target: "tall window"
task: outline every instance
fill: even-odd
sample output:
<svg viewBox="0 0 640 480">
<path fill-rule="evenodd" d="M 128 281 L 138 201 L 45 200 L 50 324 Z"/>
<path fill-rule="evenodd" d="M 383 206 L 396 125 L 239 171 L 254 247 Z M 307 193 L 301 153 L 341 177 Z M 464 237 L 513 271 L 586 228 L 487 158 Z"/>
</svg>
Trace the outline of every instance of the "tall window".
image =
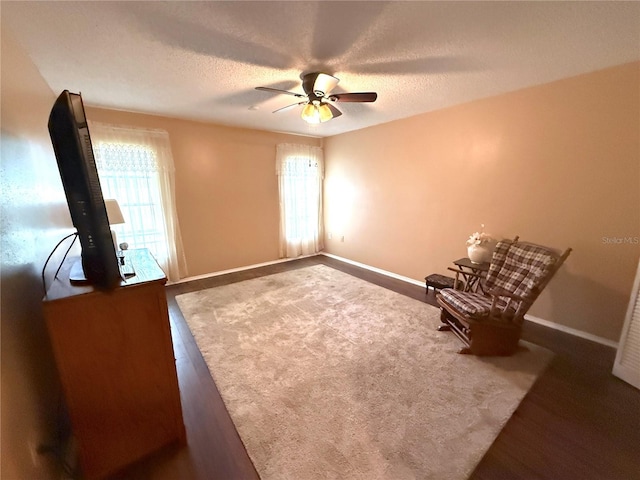
<svg viewBox="0 0 640 480">
<path fill-rule="evenodd" d="M 117 233 L 119 243 L 126 242 L 133 248 L 148 248 L 166 273 L 169 280 L 175 281 L 185 275 L 185 265 L 174 200 L 174 169 L 167 132 L 155 130 L 145 130 L 91 123 L 90 127 L 97 168 L 104 197 L 117 199 L 125 219 L 125 224 L 111 226 Z"/>
<path fill-rule="evenodd" d="M 321 148 L 304 145 L 282 144 L 277 146 L 277 163 L 276 168 L 279 181 L 280 211 L 280 258 L 286 258 L 295 257 L 301 255 L 316 253 L 323 249 L 322 240 L 323 223 L 322 210 L 322 186 L 324 169 L 323 160 L 323 153 Z"/>
</svg>

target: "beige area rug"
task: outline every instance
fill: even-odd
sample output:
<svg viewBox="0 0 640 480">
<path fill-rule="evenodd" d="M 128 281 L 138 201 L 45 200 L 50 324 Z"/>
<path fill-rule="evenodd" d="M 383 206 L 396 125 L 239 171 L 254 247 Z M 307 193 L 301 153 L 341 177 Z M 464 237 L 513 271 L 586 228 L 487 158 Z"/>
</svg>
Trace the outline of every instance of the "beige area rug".
<svg viewBox="0 0 640 480">
<path fill-rule="evenodd" d="M 547 350 L 525 343 L 519 352 L 510 358 L 482 358 L 456 354 L 462 344 L 449 332 L 437 332 L 439 309 L 369 283 L 323 265 L 318 265 L 178 296 L 178 302 L 255 467 L 263 480 L 352 479 L 424 479 L 453 480 L 467 478 L 553 355 Z"/>
</svg>

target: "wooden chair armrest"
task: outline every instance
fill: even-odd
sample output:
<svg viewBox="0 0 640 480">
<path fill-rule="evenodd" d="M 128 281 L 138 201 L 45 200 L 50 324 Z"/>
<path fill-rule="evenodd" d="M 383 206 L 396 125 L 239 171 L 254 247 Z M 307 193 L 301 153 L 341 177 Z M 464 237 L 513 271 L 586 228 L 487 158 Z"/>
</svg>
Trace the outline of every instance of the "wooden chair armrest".
<svg viewBox="0 0 640 480">
<path fill-rule="evenodd" d="M 492 287 L 487 293 L 492 296 L 495 297 L 501 296 L 502 297 L 508 297 L 509 299 L 521 301 L 524 300 L 524 297 L 514 294 L 508 291 L 501 288 L 496 287 Z"/>
<path fill-rule="evenodd" d="M 494 317 L 509 321 L 516 319 L 521 318 L 529 307 L 531 302 L 521 295 L 516 295 L 501 288 L 495 287 L 488 292 L 492 296 L 491 307 L 491 316 Z M 498 306 L 498 299 L 505 296 L 508 300 L 500 309 Z"/>
</svg>

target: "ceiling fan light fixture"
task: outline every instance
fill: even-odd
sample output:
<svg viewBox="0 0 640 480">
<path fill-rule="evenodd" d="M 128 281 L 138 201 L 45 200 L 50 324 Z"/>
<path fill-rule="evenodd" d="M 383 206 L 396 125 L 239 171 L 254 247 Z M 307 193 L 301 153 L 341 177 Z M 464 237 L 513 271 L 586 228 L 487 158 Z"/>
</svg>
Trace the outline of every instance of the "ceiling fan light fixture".
<svg viewBox="0 0 640 480">
<path fill-rule="evenodd" d="M 341 116 L 342 112 L 332 104 L 335 102 L 375 102 L 377 98 L 377 92 L 366 92 L 344 93 L 328 94 L 338 84 L 339 80 L 331 75 L 318 72 L 314 72 L 301 75 L 302 83 L 304 94 L 297 93 L 270 87 L 256 87 L 256 89 L 264 91 L 290 95 L 300 98 L 304 98 L 305 100 L 277 109 L 273 113 L 283 111 L 296 106 L 303 106 L 301 117 L 304 121 L 310 124 L 318 124 Z"/>
<path fill-rule="evenodd" d="M 320 122 L 324 122 L 329 120 L 333 118 L 333 113 L 329 107 L 325 104 L 323 102 L 318 108 L 319 115 L 320 119 Z"/>
<path fill-rule="evenodd" d="M 307 103 L 304 107 L 301 114 L 302 119 L 308 123 L 312 124 L 316 124 L 320 123 L 320 113 L 316 105 L 311 103 Z"/>
<path fill-rule="evenodd" d="M 315 101 L 307 104 L 303 109 L 301 115 L 302 119 L 311 124 L 318 124 L 322 122 L 326 122 L 334 117 L 334 115 L 329 106 L 324 103 Z"/>
</svg>

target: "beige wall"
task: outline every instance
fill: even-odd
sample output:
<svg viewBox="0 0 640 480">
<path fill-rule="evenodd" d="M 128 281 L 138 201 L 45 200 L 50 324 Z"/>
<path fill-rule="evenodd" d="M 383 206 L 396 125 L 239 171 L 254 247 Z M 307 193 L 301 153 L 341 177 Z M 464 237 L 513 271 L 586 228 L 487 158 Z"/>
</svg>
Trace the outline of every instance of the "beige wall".
<svg viewBox="0 0 640 480">
<path fill-rule="evenodd" d="M 421 281 L 430 272 L 446 273 L 451 261 L 466 256 L 465 240 L 484 223 L 486 231 L 503 238 L 518 235 L 523 239 L 563 249 L 571 246 L 574 250 L 567 262 L 530 311 L 531 315 L 611 340 L 618 340 L 640 252 L 640 63 L 633 63 L 442 110 L 326 139 L 325 218 L 326 232 L 334 235 L 324 243 L 328 252 Z M 630 238 L 632 243 L 607 243 L 609 238 Z"/>
<path fill-rule="evenodd" d="M 47 128 L 48 115 L 55 97 L 25 53 L 14 41 L 3 24 L 1 43 L 2 70 L 1 77 L 1 174 L 0 178 L 1 220 L 0 236 L 2 261 L 0 314 L 1 342 L 1 476 L 7 479 L 30 479 L 61 478 L 49 457 L 35 455 L 32 459 L 32 450 L 40 443 L 51 444 L 57 435 L 56 420 L 61 398 L 41 308 L 43 293 L 40 272 L 48 254 L 60 239 L 70 232 L 70 219 Z M 54 273 L 49 269 L 46 280 L 49 284 Z M 54 271 L 60 256 L 51 259 Z"/>
<path fill-rule="evenodd" d="M 279 206 L 277 180 L 275 173 L 275 152 L 277 143 L 299 143 L 319 145 L 321 139 L 237 128 L 183 120 L 87 107 L 87 117 L 93 121 L 168 130 L 176 169 L 176 200 L 189 276 L 193 276 L 270 261 L 278 259 Z"/>
</svg>

